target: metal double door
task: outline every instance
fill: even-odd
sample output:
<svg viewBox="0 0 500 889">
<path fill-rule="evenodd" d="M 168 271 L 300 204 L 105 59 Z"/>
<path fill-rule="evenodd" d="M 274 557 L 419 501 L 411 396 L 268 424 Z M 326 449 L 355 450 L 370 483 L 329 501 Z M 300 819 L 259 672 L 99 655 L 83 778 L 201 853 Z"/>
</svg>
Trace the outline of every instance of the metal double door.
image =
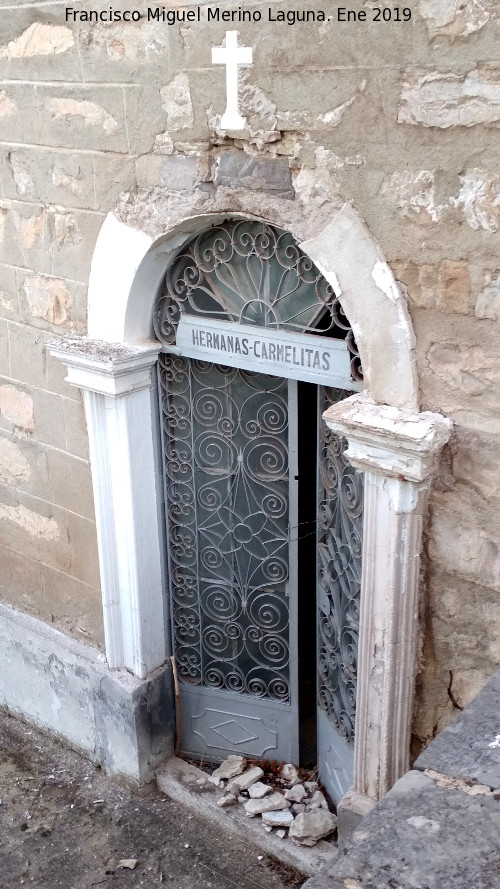
<svg viewBox="0 0 500 889">
<path fill-rule="evenodd" d="M 299 430 L 297 420 L 297 385 L 295 381 L 194 360 L 163 355 L 160 366 L 169 581 L 173 644 L 181 701 L 181 750 L 186 754 L 217 760 L 238 752 L 253 758 L 299 762 L 297 560 L 299 535 L 297 441 L 299 434 L 315 436 L 314 429 Z M 323 780 L 335 800 L 349 787 L 352 768 L 352 748 L 340 715 L 345 710 L 335 664 L 343 656 L 331 633 L 340 633 L 329 611 L 335 606 L 331 577 L 331 502 L 331 463 L 324 462 L 331 443 L 323 434 L 320 445 L 324 479 L 319 472 L 320 526 L 318 576 L 318 668 L 319 672 L 318 759 Z M 311 577 L 312 601 L 313 608 L 315 579 Z"/>
</svg>

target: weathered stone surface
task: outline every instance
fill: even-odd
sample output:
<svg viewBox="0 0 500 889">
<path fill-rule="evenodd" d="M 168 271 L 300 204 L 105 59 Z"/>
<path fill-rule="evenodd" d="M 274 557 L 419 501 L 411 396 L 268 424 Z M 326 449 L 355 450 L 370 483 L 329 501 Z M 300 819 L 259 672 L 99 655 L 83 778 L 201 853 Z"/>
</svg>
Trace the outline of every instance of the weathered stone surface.
<svg viewBox="0 0 500 889">
<path fill-rule="evenodd" d="M 294 193 L 288 161 L 284 159 L 278 159 L 252 158 L 242 152 L 234 152 L 226 151 L 221 154 L 216 170 L 215 181 L 215 186 L 244 187 L 257 191 L 292 199 L 294 198 Z"/>
<path fill-rule="evenodd" d="M 462 208 L 467 224 L 474 230 L 482 230 L 493 233 L 500 231 L 500 177 L 498 173 L 479 168 L 475 168 L 466 172 L 461 178 L 462 186 L 458 195 L 454 202 L 456 206 Z"/>
<path fill-rule="evenodd" d="M 462 428 L 459 432 L 459 436 L 452 464 L 454 477 L 457 481 L 476 490 L 486 501 L 500 503 L 500 455 L 497 438 L 492 436 L 480 435 Z"/>
<path fill-rule="evenodd" d="M 3 119 L 14 114 L 17 109 L 15 102 L 9 97 L 8 93 L 4 90 L 0 90 L 0 119 Z"/>
<path fill-rule="evenodd" d="M 422 771 L 431 769 L 444 775 L 459 777 L 494 788 L 500 788 L 500 726 L 498 714 L 500 699 L 500 670 L 496 673 L 472 702 L 468 704 L 452 723 L 443 730 L 420 755 L 416 761 L 414 768 Z"/>
<path fill-rule="evenodd" d="M 469 315 L 473 314 L 473 297 L 468 263 L 463 260 L 443 260 L 439 265 L 425 264 L 418 265 L 406 260 L 391 264 L 396 278 L 406 286 L 409 300 L 412 304 L 422 308 L 436 308 L 441 312 L 462 314 Z"/>
<path fill-rule="evenodd" d="M 170 134 L 191 129 L 194 123 L 194 118 L 188 74 L 181 71 L 170 83 L 160 89 L 160 93 L 162 101 L 162 107 L 167 117 L 167 126 L 164 132 L 156 137 L 154 148 L 155 152 L 168 155 L 173 149 L 173 142 Z"/>
<path fill-rule="evenodd" d="M 7 484 L 13 486 L 24 483 L 30 478 L 32 470 L 29 462 L 19 446 L 16 442 L 6 438 L 0 437 L 0 483 Z"/>
<path fill-rule="evenodd" d="M 253 767 L 240 774 L 239 772 L 231 781 L 230 785 L 227 787 L 234 786 L 239 791 L 244 790 L 248 790 L 251 786 L 262 778 L 264 774 L 263 770 L 259 767 Z"/>
<path fill-rule="evenodd" d="M 248 791 L 249 797 L 252 799 L 260 799 L 262 798 L 272 791 L 272 787 L 263 783 L 264 782 L 257 781 L 256 783 L 252 784 Z"/>
<path fill-rule="evenodd" d="M 312 795 L 308 804 L 308 806 L 317 806 L 324 809 L 328 810 L 328 804 L 326 799 L 323 793 L 318 789 Z"/>
<path fill-rule="evenodd" d="M 429 127 L 446 128 L 458 126 L 471 127 L 476 125 L 497 123 L 500 119 L 500 73 L 494 69 L 476 69 L 463 76 L 452 74 L 435 73 L 410 76 L 403 85 L 398 112 L 398 122 Z"/>
<path fill-rule="evenodd" d="M 337 817 L 328 811 L 321 809 L 311 812 L 306 812 L 297 816 L 290 828 L 289 837 L 295 842 L 302 845 L 310 846 L 315 845 L 322 838 L 328 836 L 336 830 L 337 824 Z"/>
<path fill-rule="evenodd" d="M 203 160 L 195 156 L 173 155 L 165 156 L 152 154 L 154 155 L 145 155 L 137 160 L 137 184 L 142 187 L 157 186 L 163 187 L 173 191 L 193 190 L 205 174 Z"/>
<path fill-rule="evenodd" d="M 28 434 L 34 432 L 33 405 L 33 401 L 30 395 L 23 390 L 13 385 L 7 384 L 5 385 L 0 385 L 0 418 L 6 421 L 7 426 L 11 428 L 15 431 L 20 431 Z"/>
<path fill-rule="evenodd" d="M 439 379 L 458 389 L 465 394 L 473 396 L 484 395 L 485 403 L 497 407 L 500 403 L 500 393 L 498 389 L 498 383 L 500 379 L 500 359 L 496 350 L 480 346 L 464 347 L 436 343 L 427 351 L 427 358 L 430 367 Z"/>
<path fill-rule="evenodd" d="M 280 793 L 276 791 L 262 799 L 250 799 L 244 806 L 246 812 L 249 816 L 253 816 L 267 812 L 277 810 L 281 810 L 290 808 L 290 802 Z"/>
<path fill-rule="evenodd" d="M 294 816 L 290 810 L 282 810 L 280 811 L 271 811 L 262 813 L 262 821 L 266 824 L 272 827 L 288 827 L 294 822 Z"/>
<path fill-rule="evenodd" d="M 475 308 L 475 314 L 477 318 L 485 319 L 500 320 L 500 269 L 493 272 L 486 271 L 484 289 L 479 293 Z"/>
<path fill-rule="evenodd" d="M 66 282 L 56 278 L 33 275 L 25 279 L 23 286 L 23 292 L 28 304 L 30 314 L 35 318 L 40 318 L 52 325 L 60 326 L 68 320 L 68 312 L 71 308 L 71 296 Z"/>
<path fill-rule="evenodd" d="M 461 0 L 419 0 L 418 7 L 420 13 L 426 22 L 430 36 L 445 35 L 452 37 L 466 37 L 484 28 L 493 16 L 498 15 L 498 7 L 495 0 L 470 0 L 466 3 L 462 3 Z"/>
<path fill-rule="evenodd" d="M 433 509 L 432 536 L 428 546 L 431 558 L 451 573 L 456 573 L 475 582 L 485 584 L 500 592 L 500 546 L 496 535 L 478 527 L 472 522 L 468 522 L 450 512 L 447 506 Z"/>
</svg>

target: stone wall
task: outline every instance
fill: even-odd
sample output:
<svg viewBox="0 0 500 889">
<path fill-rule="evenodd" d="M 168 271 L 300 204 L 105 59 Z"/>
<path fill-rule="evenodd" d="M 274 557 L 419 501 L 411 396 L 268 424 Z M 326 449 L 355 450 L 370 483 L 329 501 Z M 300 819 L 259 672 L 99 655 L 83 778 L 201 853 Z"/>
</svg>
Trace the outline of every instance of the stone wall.
<svg viewBox="0 0 500 889">
<path fill-rule="evenodd" d="M 261 23 L 206 23 L 206 6 L 200 6 L 202 22 L 107 24 L 66 22 L 64 5 L 10 4 L 3 15 L 0 54 L 0 428 L 0 526 L 3 599 L 98 644 L 101 638 L 96 547 L 84 418 L 77 392 L 64 384 L 62 370 L 45 354 L 44 343 L 53 332 L 86 331 L 86 284 L 94 245 L 105 214 L 112 210 L 123 220 L 147 229 L 147 219 L 164 219 L 192 192 L 199 208 L 209 207 L 216 188 L 244 188 L 254 193 L 256 212 L 275 196 L 293 200 L 294 191 L 320 211 L 333 200 L 350 200 L 366 221 L 404 289 L 415 330 L 422 410 L 440 411 L 455 421 L 456 433 L 431 501 L 424 566 L 421 667 L 414 729 L 421 742 L 430 738 L 476 693 L 500 661 L 499 449 L 500 177 L 498 170 L 498 128 L 500 124 L 500 6 L 497 0 L 417 0 L 410 22 L 337 22 L 337 3 L 327 7 L 333 21 L 294 24 L 267 22 L 267 10 L 293 10 L 290 2 L 245 3 L 242 8 L 263 13 Z M 238 28 L 240 43 L 254 46 L 254 64 L 240 74 L 240 94 L 248 129 L 230 139 L 217 128 L 225 105 L 223 68 L 210 65 L 210 46 L 220 45 L 227 27 Z M 308 0 L 300 9 L 320 9 Z"/>
</svg>

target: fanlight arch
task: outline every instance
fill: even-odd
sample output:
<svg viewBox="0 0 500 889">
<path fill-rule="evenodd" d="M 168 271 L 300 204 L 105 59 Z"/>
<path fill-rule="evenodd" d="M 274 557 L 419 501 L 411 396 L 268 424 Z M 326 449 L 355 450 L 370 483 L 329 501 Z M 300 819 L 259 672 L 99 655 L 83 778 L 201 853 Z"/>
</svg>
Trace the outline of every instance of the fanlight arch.
<svg viewBox="0 0 500 889">
<path fill-rule="evenodd" d="M 291 233 L 264 222 L 247 220 L 229 220 L 200 233 L 186 243 L 168 268 L 153 310 L 153 326 L 156 337 L 164 344 L 174 345 L 178 326 L 182 313 L 267 328 L 328 336 L 345 340 L 350 354 L 352 378 L 360 382 L 363 378 L 359 355 L 352 329 L 333 288 L 310 259 L 299 247 Z"/>
</svg>

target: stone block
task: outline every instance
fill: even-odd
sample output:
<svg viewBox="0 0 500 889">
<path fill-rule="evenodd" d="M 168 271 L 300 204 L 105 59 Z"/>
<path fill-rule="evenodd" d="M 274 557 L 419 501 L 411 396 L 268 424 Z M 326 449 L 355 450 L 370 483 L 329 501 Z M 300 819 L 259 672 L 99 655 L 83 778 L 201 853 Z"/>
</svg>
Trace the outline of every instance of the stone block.
<svg viewBox="0 0 500 889">
<path fill-rule="evenodd" d="M 9 9 L 8 15 L 3 14 L 2 29 L 0 40 L 0 77 L 5 80 L 50 81 L 79 81 L 81 77 L 81 68 L 77 43 L 76 29 L 69 26 L 65 21 L 65 9 L 55 4 L 50 4 L 50 18 L 48 22 L 44 11 L 38 17 L 29 6 L 22 3 Z"/>
<path fill-rule="evenodd" d="M 142 21 L 129 24 L 121 22 L 103 23 L 79 23 L 78 28 L 81 65 L 85 82 L 114 83 L 126 84 L 130 83 L 161 84 L 172 65 L 172 43 L 179 39 L 178 33 L 172 34 L 172 29 L 162 23 Z"/>
<path fill-rule="evenodd" d="M 49 350 L 44 350 L 45 362 L 45 372 L 42 386 L 49 391 L 65 396 L 65 398 L 74 401 L 81 401 L 81 396 L 80 391 L 66 382 L 67 369 L 62 363 L 51 356 Z"/>
<path fill-rule="evenodd" d="M 0 483 L 48 502 L 52 499 L 52 490 L 49 476 L 46 451 L 43 445 L 25 438 L 17 438 L 0 431 Z"/>
<path fill-rule="evenodd" d="M 29 395 L 32 400 L 34 423 L 33 435 L 36 440 L 50 446 L 64 451 L 66 447 L 66 429 L 63 400 L 60 396 L 38 388 L 30 388 Z"/>
<path fill-rule="evenodd" d="M 42 565 L 43 597 L 40 590 L 32 600 L 32 605 L 29 610 L 37 616 L 81 642 L 104 648 L 104 631 L 102 613 L 102 603 L 100 590 L 82 582 L 71 576 L 47 565 Z"/>
<path fill-rule="evenodd" d="M 134 186 L 136 181 L 135 168 L 135 158 L 107 152 L 103 153 L 96 153 L 93 157 L 95 197 L 95 209 L 106 213 L 116 205 L 120 193 L 129 190 Z"/>
<path fill-rule="evenodd" d="M 437 308 L 440 312 L 470 315 L 474 314 L 473 297 L 468 263 L 464 260 L 456 261 L 447 259 L 436 265 L 426 264 L 418 265 L 408 260 L 390 263 L 396 278 L 406 286 L 410 302 L 421 308 Z"/>
<path fill-rule="evenodd" d="M 456 450 L 453 457 L 453 475 L 456 481 L 473 488 L 487 501 L 494 503 L 500 503 L 500 456 L 497 438 L 468 431 L 461 426 L 457 429 Z"/>
<path fill-rule="evenodd" d="M 70 574 L 74 577 L 95 588 L 100 588 L 100 579 L 96 529 L 95 522 L 81 516 L 71 511 L 66 511 L 65 517 L 71 554 Z"/>
<path fill-rule="evenodd" d="M 493 272 L 486 272 L 484 282 L 484 286 L 478 296 L 475 308 L 475 316 L 482 319 L 500 320 L 500 270 L 498 269 Z"/>
<path fill-rule="evenodd" d="M 43 331 L 35 329 L 27 325 L 21 324 L 12 329 L 10 339 L 10 362 L 12 379 L 19 382 L 43 387 L 45 375 L 45 342 L 48 335 Z"/>
<path fill-rule="evenodd" d="M 438 507 L 434 505 L 431 532 L 429 539 L 429 557 L 448 572 L 457 574 L 476 583 L 491 587 L 500 592 L 500 547 L 496 535 L 485 530 L 472 521 L 468 521 L 452 513 L 448 504 Z"/>
<path fill-rule="evenodd" d="M 196 156 L 174 155 L 165 156 L 152 154 L 140 157 L 137 161 L 137 183 L 139 187 L 153 187 L 157 186 L 164 187 L 170 191 L 192 191 L 203 177 L 206 170 L 206 164 L 203 159 Z"/>
<path fill-rule="evenodd" d="M 89 459 L 89 446 L 87 426 L 81 394 L 77 388 L 72 390 L 79 396 L 78 401 L 63 397 L 62 399 L 66 436 L 66 451 L 69 453 L 88 461 Z"/>
<path fill-rule="evenodd" d="M 490 20 L 498 17 L 498 9 L 487 0 L 475 0 L 471 3 L 462 4 L 454 0 L 419 0 L 418 7 L 420 15 L 424 18 L 430 37 L 443 36 L 452 37 L 467 37 L 483 29 Z"/>
<path fill-rule="evenodd" d="M 10 82 L 0 85 L 0 118 L 2 141 L 14 143 L 37 143 L 40 137 L 37 120 L 37 102 L 35 88 L 32 83 L 16 83 Z"/>
<path fill-rule="evenodd" d="M 462 75 L 438 72 L 420 74 L 412 72 L 407 75 L 402 87 L 397 119 L 399 123 L 446 129 L 452 127 L 470 127 L 482 124 L 496 124 L 500 119 L 500 73 L 496 68 L 483 66 Z"/>
<path fill-rule="evenodd" d="M 9 330 L 7 322 L 0 318 L 0 376 L 10 377 L 10 358 L 9 335 Z"/>
<path fill-rule="evenodd" d="M 14 268 L 7 265 L 0 265 L 0 318 L 9 319 L 19 321 L 20 317 L 17 289 L 16 273 Z"/>
<path fill-rule="evenodd" d="M 16 385 L 7 378 L 0 379 L 0 426 L 10 432 L 19 433 L 26 435 L 31 435 L 34 431 L 35 426 L 34 419 L 34 415 L 33 398 L 27 389 Z"/>
<path fill-rule="evenodd" d="M 223 152 L 218 159 L 214 185 L 235 188 L 242 187 L 286 198 L 293 199 L 295 195 L 292 183 L 288 161 L 284 159 L 270 159 L 249 157 L 242 152 Z"/>
<path fill-rule="evenodd" d="M 0 485 L 0 534 L 2 541 L 6 546 L 19 552 L 25 553 L 27 557 L 58 567 L 63 570 L 69 571 L 72 565 L 72 559 L 65 513 L 59 508 L 48 502 L 18 490 L 14 491 L 10 486 Z"/>
<path fill-rule="evenodd" d="M 137 84 L 124 89 L 125 112 L 128 130 L 129 151 L 136 155 L 152 151 L 156 136 L 165 129 L 165 113 L 162 107 L 159 88 Z"/>
<path fill-rule="evenodd" d="M 500 788 L 500 737 L 498 719 L 500 707 L 500 671 L 497 671 L 474 699 L 453 722 L 442 731 L 419 756 L 414 767 L 419 770 L 431 769 L 442 774 L 461 778 L 496 789 Z"/>
<path fill-rule="evenodd" d="M 89 519 L 94 520 L 95 514 L 90 467 L 88 462 L 59 450 L 48 448 L 47 453 L 48 468 L 52 486 L 54 503 L 63 507 Z"/>
<path fill-rule="evenodd" d="M 62 85 L 40 85 L 36 87 L 39 125 L 39 140 L 43 145 L 78 149 L 83 148 L 93 150 L 127 152 L 128 147 L 123 90 L 121 86 L 98 86 Z"/>
</svg>

